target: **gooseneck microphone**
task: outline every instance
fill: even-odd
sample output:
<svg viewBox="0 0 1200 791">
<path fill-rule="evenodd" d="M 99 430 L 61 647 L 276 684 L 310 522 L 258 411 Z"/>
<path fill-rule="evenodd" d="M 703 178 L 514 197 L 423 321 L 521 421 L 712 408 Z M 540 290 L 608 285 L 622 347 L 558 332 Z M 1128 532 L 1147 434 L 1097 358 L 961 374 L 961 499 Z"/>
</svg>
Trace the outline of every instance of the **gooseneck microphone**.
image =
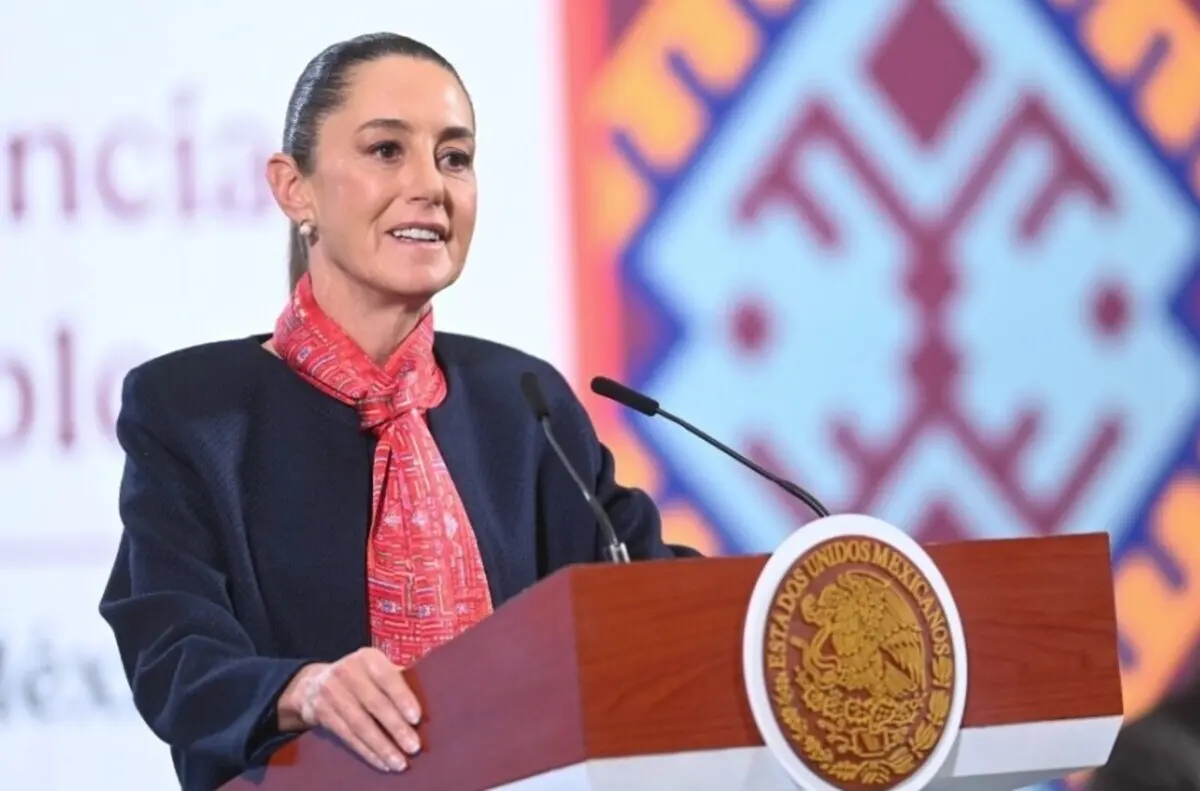
<svg viewBox="0 0 1200 791">
<path fill-rule="evenodd" d="M 591 390 L 598 395 L 614 401 L 650 417 L 660 416 L 680 426 L 695 436 L 724 453 L 800 500 L 820 518 L 830 516 L 829 510 L 814 496 L 799 486 L 770 472 L 686 421 L 661 408 L 657 401 L 614 380 L 604 377 L 594 377 L 591 382 Z"/>
<path fill-rule="evenodd" d="M 593 513 L 599 525 L 605 541 L 604 557 L 612 563 L 629 563 L 630 559 L 627 548 L 619 539 L 613 526 L 604 509 L 596 499 L 594 494 L 574 468 L 555 436 L 551 426 L 549 405 L 536 374 L 528 372 L 521 375 L 520 386 L 533 414 L 538 421 L 549 443 L 562 464 L 581 491 L 584 499 Z"/>
</svg>

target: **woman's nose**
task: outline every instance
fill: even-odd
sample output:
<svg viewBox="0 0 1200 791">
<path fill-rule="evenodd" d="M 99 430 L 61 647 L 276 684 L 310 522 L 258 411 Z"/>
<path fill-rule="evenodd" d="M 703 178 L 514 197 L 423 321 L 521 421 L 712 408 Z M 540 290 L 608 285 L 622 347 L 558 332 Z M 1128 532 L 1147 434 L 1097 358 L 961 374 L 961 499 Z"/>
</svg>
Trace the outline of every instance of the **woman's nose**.
<svg viewBox="0 0 1200 791">
<path fill-rule="evenodd" d="M 440 204 L 444 188 L 442 175 L 433 156 L 423 156 L 410 159 L 405 168 L 405 198 L 410 201 L 424 201 Z"/>
</svg>

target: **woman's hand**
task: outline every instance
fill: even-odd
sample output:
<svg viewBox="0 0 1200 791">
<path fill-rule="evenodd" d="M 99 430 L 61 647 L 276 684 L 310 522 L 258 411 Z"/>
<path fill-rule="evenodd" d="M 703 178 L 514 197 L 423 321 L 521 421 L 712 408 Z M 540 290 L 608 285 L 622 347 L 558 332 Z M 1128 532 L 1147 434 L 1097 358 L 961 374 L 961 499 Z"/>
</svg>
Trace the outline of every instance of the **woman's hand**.
<svg viewBox="0 0 1200 791">
<path fill-rule="evenodd" d="M 402 771 L 408 766 L 405 754 L 414 755 L 420 750 L 420 742 L 414 727 L 421 719 L 420 704 L 404 679 L 401 670 L 376 648 L 363 648 L 331 664 L 312 664 L 302 669 L 283 692 L 278 706 L 280 729 L 287 731 L 321 726 L 334 733 L 365 760 L 383 772 Z"/>
</svg>

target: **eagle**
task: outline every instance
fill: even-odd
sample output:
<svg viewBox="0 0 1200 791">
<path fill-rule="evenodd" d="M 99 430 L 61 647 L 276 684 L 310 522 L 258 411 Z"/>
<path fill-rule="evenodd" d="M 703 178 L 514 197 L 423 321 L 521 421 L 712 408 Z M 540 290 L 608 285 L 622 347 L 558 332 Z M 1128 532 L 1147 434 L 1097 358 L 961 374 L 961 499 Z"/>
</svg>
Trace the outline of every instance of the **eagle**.
<svg viewBox="0 0 1200 791">
<path fill-rule="evenodd" d="M 927 688 L 925 641 L 915 612 L 890 580 L 868 570 L 853 570 L 839 576 L 816 596 L 806 596 L 801 604 L 801 615 L 817 629 L 810 642 L 794 636 L 791 641 L 800 650 L 805 668 L 820 686 L 827 689 L 837 687 L 849 692 L 864 691 L 873 697 L 903 698 Z"/>
</svg>

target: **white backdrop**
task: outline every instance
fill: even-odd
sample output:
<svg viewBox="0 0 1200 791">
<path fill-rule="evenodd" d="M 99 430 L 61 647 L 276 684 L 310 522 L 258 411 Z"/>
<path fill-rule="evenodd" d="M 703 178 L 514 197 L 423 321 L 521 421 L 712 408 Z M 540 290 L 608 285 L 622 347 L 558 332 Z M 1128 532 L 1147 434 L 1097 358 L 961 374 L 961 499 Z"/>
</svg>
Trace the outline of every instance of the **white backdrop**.
<svg viewBox="0 0 1200 791">
<path fill-rule="evenodd" d="M 177 788 L 167 752 L 133 712 L 110 634 L 95 610 L 120 530 L 115 503 L 122 459 L 111 433 L 122 375 L 136 362 L 181 346 L 269 330 L 286 294 L 285 226 L 262 180 L 265 159 L 278 145 L 286 99 L 305 62 L 329 43 L 364 32 L 390 30 L 415 36 L 438 48 L 459 68 L 477 104 L 481 217 L 466 275 L 437 305 L 439 327 L 500 339 L 571 369 L 565 198 L 557 7 L 553 0 L 406 0 L 396 3 L 344 0 L 332 5 L 311 0 L 211 0 L 203 5 L 130 0 L 31 3 L 0 1 L 0 468 L 0 789 Z"/>
</svg>

